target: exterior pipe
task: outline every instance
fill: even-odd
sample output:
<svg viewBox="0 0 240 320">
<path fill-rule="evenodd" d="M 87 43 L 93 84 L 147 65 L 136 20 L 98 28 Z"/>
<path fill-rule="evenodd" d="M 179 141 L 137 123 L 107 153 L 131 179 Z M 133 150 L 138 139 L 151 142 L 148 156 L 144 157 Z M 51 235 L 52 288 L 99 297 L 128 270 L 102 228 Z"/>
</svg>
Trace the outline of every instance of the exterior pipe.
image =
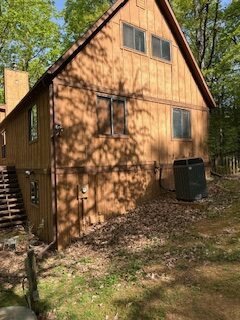
<svg viewBox="0 0 240 320">
<path fill-rule="evenodd" d="M 53 225 L 53 241 L 56 245 L 58 248 L 58 231 L 57 210 L 57 196 L 56 189 L 57 191 L 56 174 L 56 148 L 54 132 L 55 117 L 54 98 L 54 85 L 52 81 L 49 87 L 49 93 L 50 115 L 50 121 L 51 143 L 51 195 L 52 203 Z"/>
</svg>

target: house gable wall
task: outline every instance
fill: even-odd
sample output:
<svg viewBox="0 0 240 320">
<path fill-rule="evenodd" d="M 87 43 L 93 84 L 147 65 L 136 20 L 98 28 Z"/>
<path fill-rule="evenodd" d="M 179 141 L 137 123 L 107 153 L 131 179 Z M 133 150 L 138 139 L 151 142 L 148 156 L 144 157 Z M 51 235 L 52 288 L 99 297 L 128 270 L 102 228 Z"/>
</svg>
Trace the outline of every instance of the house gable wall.
<svg viewBox="0 0 240 320">
<path fill-rule="evenodd" d="M 58 233 L 63 245 L 72 236 L 79 236 L 86 225 L 100 221 L 113 212 L 118 213 L 126 212 L 143 200 L 153 197 L 159 190 L 159 184 L 173 189 L 172 164 L 174 159 L 181 157 L 201 156 L 208 162 L 206 146 L 208 115 L 208 108 L 176 41 L 167 23 L 154 0 L 145 0 L 145 8 L 137 5 L 136 0 L 130 0 L 118 12 L 73 60 L 58 75 L 54 80 L 56 122 L 62 125 L 64 131 L 56 141 L 58 216 Z M 126 99 L 128 135 L 119 137 L 107 137 L 98 134 L 96 106 L 98 94 L 102 95 L 119 96 Z M 138 53 L 122 47 L 122 22 L 126 22 L 147 31 L 147 54 Z M 172 110 L 174 106 L 187 109 L 191 112 L 192 139 L 186 140 L 172 139 Z M 172 63 L 151 58 L 150 34 L 170 40 L 172 44 Z M 84 196 L 80 189 L 86 185 L 89 190 Z M 162 166 L 163 171 L 154 170 L 155 166 Z"/>
<path fill-rule="evenodd" d="M 144 9 L 137 5 L 137 0 L 130 0 L 125 5 L 79 54 L 71 61 L 55 80 L 57 95 L 55 103 L 56 116 L 64 128 L 64 132 L 59 153 L 58 166 L 77 166 L 87 164 L 112 165 L 120 162 L 135 161 L 126 148 L 130 141 L 106 139 L 113 145 L 121 144 L 126 150 L 126 159 L 121 159 L 117 154 L 98 148 L 106 140 L 97 135 L 96 94 L 101 93 L 126 97 L 127 101 L 129 138 L 134 136 L 139 161 L 158 161 L 162 163 L 171 163 L 175 158 L 193 156 L 200 153 L 207 161 L 207 153 L 203 147 L 207 137 L 208 108 L 199 89 L 167 23 L 154 0 L 146 0 Z M 147 55 L 123 48 L 121 27 L 123 20 L 147 31 Z M 187 141 L 172 140 L 172 106 L 189 109 L 191 113 L 192 127 L 192 141 Z M 151 50 L 150 37 L 151 33 L 171 41 L 172 45 L 172 62 L 168 63 L 151 57 Z"/>
</svg>

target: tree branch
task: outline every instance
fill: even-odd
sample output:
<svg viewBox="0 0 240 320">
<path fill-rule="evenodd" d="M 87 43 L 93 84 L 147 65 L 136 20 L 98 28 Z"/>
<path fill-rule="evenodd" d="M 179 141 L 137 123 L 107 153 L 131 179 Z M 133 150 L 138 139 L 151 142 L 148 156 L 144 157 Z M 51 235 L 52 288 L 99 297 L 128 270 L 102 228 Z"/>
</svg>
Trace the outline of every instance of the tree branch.
<svg viewBox="0 0 240 320">
<path fill-rule="evenodd" d="M 217 30 L 218 15 L 219 9 L 219 0 L 217 0 L 215 10 L 215 15 L 213 27 L 213 38 L 211 51 L 209 61 L 207 65 L 206 69 L 209 69 L 212 63 L 216 47 Z"/>
</svg>

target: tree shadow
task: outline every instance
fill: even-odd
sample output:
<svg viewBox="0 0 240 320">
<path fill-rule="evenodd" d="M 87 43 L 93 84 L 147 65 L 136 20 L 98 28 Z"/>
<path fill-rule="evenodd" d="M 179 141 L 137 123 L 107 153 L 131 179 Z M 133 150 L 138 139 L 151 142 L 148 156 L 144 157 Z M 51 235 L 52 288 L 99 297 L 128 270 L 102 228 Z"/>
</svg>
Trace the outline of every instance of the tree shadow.
<svg viewBox="0 0 240 320">
<path fill-rule="evenodd" d="M 161 107 L 158 103 L 145 100 L 144 96 L 150 92 L 149 79 L 143 80 L 148 76 L 142 70 L 149 58 L 124 49 L 120 47 L 119 23 L 111 22 L 104 27 L 90 42 L 65 68 L 54 81 L 56 95 L 55 104 L 55 122 L 61 124 L 64 130 L 60 137 L 56 138 L 57 195 L 58 209 L 58 228 L 60 243 L 69 243 L 70 238 L 79 237 L 84 233 L 87 227 L 105 220 L 114 213 L 124 213 L 134 208 L 138 204 L 159 194 L 159 161 L 167 161 L 167 141 L 162 140 L 159 146 L 159 126 L 160 111 Z M 108 95 L 126 99 L 127 111 L 127 134 L 114 136 L 100 135 L 98 129 L 97 106 L 97 95 Z M 79 189 L 87 185 L 89 192 L 84 196 L 80 195 Z"/>
</svg>

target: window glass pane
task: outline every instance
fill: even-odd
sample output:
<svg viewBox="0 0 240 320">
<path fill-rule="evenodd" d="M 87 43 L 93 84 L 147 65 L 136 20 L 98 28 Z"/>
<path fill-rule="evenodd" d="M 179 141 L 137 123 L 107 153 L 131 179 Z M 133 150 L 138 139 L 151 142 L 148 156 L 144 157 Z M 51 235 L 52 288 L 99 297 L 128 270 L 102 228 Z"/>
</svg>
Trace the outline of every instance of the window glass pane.
<svg viewBox="0 0 240 320">
<path fill-rule="evenodd" d="M 191 134 L 190 136 L 190 115 L 188 111 L 186 111 L 182 110 L 182 138 L 186 138 L 186 139 L 190 138 Z"/>
<path fill-rule="evenodd" d="M 170 42 L 168 41 L 162 40 L 162 58 L 169 61 L 171 60 L 170 44 Z"/>
<path fill-rule="evenodd" d="M 31 181 L 30 184 L 30 197 L 31 203 L 35 204 L 39 204 L 39 187 L 38 182 L 34 181 Z"/>
<path fill-rule="evenodd" d="M 98 128 L 99 133 L 102 134 L 111 134 L 111 116 L 110 111 L 111 99 L 109 98 L 102 97 L 98 97 L 97 110 Z"/>
<path fill-rule="evenodd" d="M 174 109 L 173 112 L 173 137 L 176 138 L 180 138 L 182 137 L 181 122 L 181 110 L 179 109 Z"/>
<path fill-rule="evenodd" d="M 124 24 L 123 25 L 123 45 L 130 48 L 134 49 L 134 28 L 128 25 Z"/>
<path fill-rule="evenodd" d="M 125 134 L 125 106 L 124 101 L 116 100 L 114 100 L 113 103 L 113 128 L 114 134 Z"/>
<path fill-rule="evenodd" d="M 1 144 L 2 158 L 6 158 L 6 131 L 3 131 L 1 134 Z"/>
<path fill-rule="evenodd" d="M 152 37 L 152 56 L 156 57 L 161 58 L 161 43 L 160 39 L 153 36 Z"/>
<path fill-rule="evenodd" d="M 35 105 L 30 109 L 29 114 L 29 137 L 30 141 L 37 139 L 38 135 L 38 130 L 37 132 L 38 127 L 38 123 L 37 122 L 38 118 L 37 113 L 37 106 Z"/>
<path fill-rule="evenodd" d="M 39 185 L 36 181 L 35 183 L 35 203 L 38 204 L 39 202 Z"/>
<path fill-rule="evenodd" d="M 143 31 L 136 29 L 135 30 L 135 49 L 142 52 L 145 52 L 145 33 Z"/>
<path fill-rule="evenodd" d="M 176 138 L 180 138 L 187 139 L 191 138 L 191 129 L 190 116 L 190 112 L 186 110 L 178 109 L 173 109 L 173 137 Z"/>
<path fill-rule="evenodd" d="M 34 193 L 35 187 L 34 182 L 30 182 L 30 192 L 31 202 L 34 203 L 35 199 L 35 191 Z"/>
</svg>

